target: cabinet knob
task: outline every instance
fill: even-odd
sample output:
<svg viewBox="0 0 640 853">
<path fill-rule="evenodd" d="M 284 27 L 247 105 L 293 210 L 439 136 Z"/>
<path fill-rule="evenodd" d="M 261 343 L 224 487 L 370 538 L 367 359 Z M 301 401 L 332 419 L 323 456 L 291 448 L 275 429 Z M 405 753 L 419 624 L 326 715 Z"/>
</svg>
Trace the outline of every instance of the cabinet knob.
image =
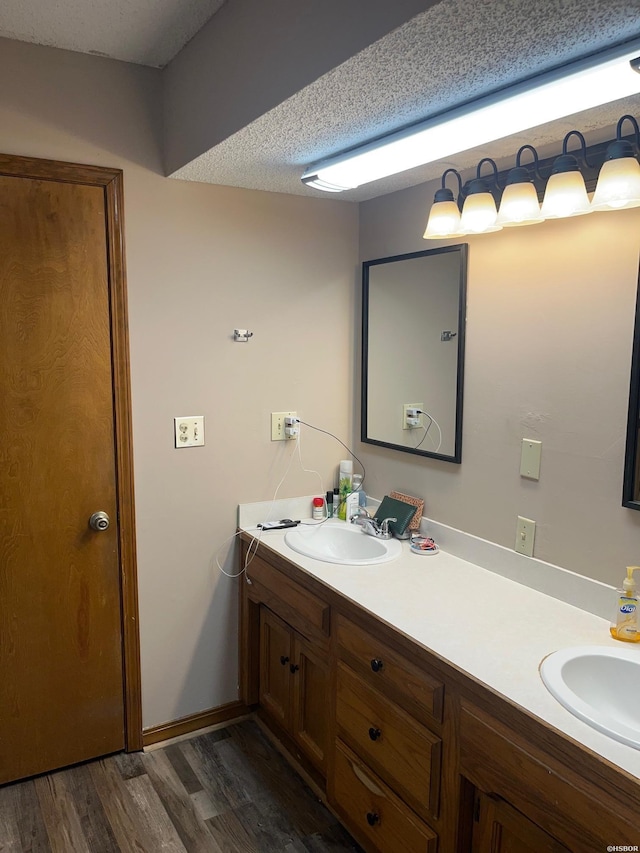
<svg viewBox="0 0 640 853">
<path fill-rule="evenodd" d="M 291 663 L 290 666 L 290 671 L 293 675 L 294 674 L 299 670 L 299 665 Z"/>
<path fill-rule="evenodd" d="M 378 728 L 370 727 L 368 731 L 369 736 L 372 741 L 375 741 L 381 737 L 381 730 Z"/>
<path fill-rule="evenodd" d="M 370 663 L 372 671 L 377 673 L 378 672 L 383 668 L 383 661 L 380 659 L 372 659 Z"/>
<path fill-rule="evenodd" d="M 380 817 L 378 813 L 373 812 L 369 812 L 366 814 L 366 818 L 369 825 L 373 827 L 380 821 Z"/>
<path fill-rule="evenodd" d="M 287 664 L 289 661 L 290 660 L 289 657 L 282 655 L 280 658 L 280 662 L 283 666 Z"/>
</svg>

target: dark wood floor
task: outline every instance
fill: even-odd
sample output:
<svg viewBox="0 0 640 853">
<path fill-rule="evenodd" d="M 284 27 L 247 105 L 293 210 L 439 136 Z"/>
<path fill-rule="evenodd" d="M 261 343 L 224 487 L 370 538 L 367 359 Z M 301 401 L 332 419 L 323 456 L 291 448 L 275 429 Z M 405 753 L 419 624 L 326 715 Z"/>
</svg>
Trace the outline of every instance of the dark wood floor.
<svg viewBox="0 0 640 853">
<path fill-rule="evenodd" d="M 0 788 L 0 853 L 115 853 L 129 851 L 150 853 L 196 851 L 219 853 L 268 853 L 279 850 L 288 853 L 319 853 L 323 851 L 361 853 L 359 848 L 268 741 L 254 722 L 250 720 L 146 753 L 121 754 Z"/>
</svg>

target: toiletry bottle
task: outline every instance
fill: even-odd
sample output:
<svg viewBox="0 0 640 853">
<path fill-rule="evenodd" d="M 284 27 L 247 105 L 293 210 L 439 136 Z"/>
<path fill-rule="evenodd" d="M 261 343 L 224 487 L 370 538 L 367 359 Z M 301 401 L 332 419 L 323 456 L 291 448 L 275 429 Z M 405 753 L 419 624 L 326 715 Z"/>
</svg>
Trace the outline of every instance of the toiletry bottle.
<svg viewBox="0 0 640 853">
<path fill-rule="evenodd" d="M 627 576 L 623 582 L 621 589 L 616 590 L 617 600 L 616 612 L 610 627 L 611 636 L 616 639 L 628 642 L 640 642 L 639 600 L 633 575 L 634 571 L 640 571 L 640 566 L 631 566 L 626 568 Z"/>
<path fill-rule="evenodd" d="M 338 487 L 335 487 L 333 491 L 333 517 L 338 519 L 339 515 L 340 497 Z"/>
<path fill-rule="evenodd" d="M 352 491 L 353 463 L 351 460 L 341 460 L 339 468 L 339 493 L 340 499 L 338 517 L 343 520 L 346 520 L 346 498 Z"/>
<path fill-rule="evenodd" d="M 323 497 L 314 497 L 312 503 L 312 519 L 317 520 L 322 520 L 325 518 L 324 501 Z"/>
<path fill-rule="evenodd" d="M 347 497 L 345 502 L 346 510 L 346 520 L 350 522 L 352 517 L 357 514 L 359 506 L 358 497 L 359 499 L 358 493 L 354 491 L 350 493 Z"/>
<path fill-rule="evenodd" d="M 334 495 L 333 491 L 327 491 L 325 501 L 326 499 L 327 518 L 332 518 L 334 514 L 334 510 L 333 501 Z"/>
<path fill-rule="evenodd" d="M 358 503 L 360 507 L 366 507 L 367 503 L 367 499 L 365 494 L 362 488 L 363 480 L 363 475 L 354 473 L 352 478 L 353 488 L 353 492 L 357 493 L 359 498 Z"/>
</svg>

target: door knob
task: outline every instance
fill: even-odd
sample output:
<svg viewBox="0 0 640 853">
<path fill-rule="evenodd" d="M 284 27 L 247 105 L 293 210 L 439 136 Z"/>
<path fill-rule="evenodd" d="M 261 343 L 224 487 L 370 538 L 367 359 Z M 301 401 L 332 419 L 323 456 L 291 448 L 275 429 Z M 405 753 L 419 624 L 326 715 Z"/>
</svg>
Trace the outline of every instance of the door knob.
<svg viewBox="0 0 640 853">
<path fill-rule="evenodd" d="M 99 532 L 104 531 L 110 527 L 110 520 L 108 514 L 103 511 L 99 511 L 92 514 L 89 520 L 89 526 L 94 530 Z"/>
</svg>

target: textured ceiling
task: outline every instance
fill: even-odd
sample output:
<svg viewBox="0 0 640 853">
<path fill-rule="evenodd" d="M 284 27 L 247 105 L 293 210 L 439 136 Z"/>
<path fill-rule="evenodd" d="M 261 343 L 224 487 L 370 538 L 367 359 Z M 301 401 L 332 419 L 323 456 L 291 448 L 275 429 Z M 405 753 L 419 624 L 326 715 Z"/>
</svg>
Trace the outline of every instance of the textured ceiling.
<svg viewBox="0 0 640 853">
<path fill-rule="evenodd" d="M 340 151 L 574 59 L 640 35 L 640 0 L 442 0 L 244 127 L 171 175 L 175 178 L 327 198 L 325 194 L 302 185 L 300 177 L 305 167 Z M 158 67 L 165 66 L 226 1 L 222 0 L 0 0 L 0 36 Z M 608 138 L 617 118 L 625 111 L 640 117 L 640 98 L 633 98 L 538 128 L 521 137 L 508 138 L 478 149 L 340 194 L 329 196 L 357 202 L 438 177 L 449 164 L 463 170 L 471 167 L 483 156 L 493 156 L 503 166 L 511 163 L 515 150 L 526 141 L 541 148 L 542 156 L 558 152 L 558 142 L 572 126 L 583 131 L 591 142 Z"/>
<path fill-rule="evenodd" d="M 306 166 L 330 155 L 558 65 L 640 35 L 640 2 L 634 0 L 527 0 L 445 0 L 366 49 L 176 172 L 173 177 L 304 195 L 328 196 L 301 184 L 300 177 Z M 625 110 L 640 114 L 640 99 L 633 99 L 566 121 L 556 122 L 514 138 L 455 156 L 450 162 L 432 164 L 331 197 L 347 200 L 364 200 L 439 176 L 447 164 L 463 168 L 473 166 L 482 156 L 508 157 L 525 141 L 543 147 L 548 143 L 557 143 L 572 126 L 587 132 L 610 127 Z"/>
<path fill-rule="evenodd" d="M 61 48 L 84 53 L 90 53 L 153 67 L 164 67 L 203 26 L 223 4 L 225 0 L 0 0 L 0 36 L 12 39 Z"/>
</svg>

